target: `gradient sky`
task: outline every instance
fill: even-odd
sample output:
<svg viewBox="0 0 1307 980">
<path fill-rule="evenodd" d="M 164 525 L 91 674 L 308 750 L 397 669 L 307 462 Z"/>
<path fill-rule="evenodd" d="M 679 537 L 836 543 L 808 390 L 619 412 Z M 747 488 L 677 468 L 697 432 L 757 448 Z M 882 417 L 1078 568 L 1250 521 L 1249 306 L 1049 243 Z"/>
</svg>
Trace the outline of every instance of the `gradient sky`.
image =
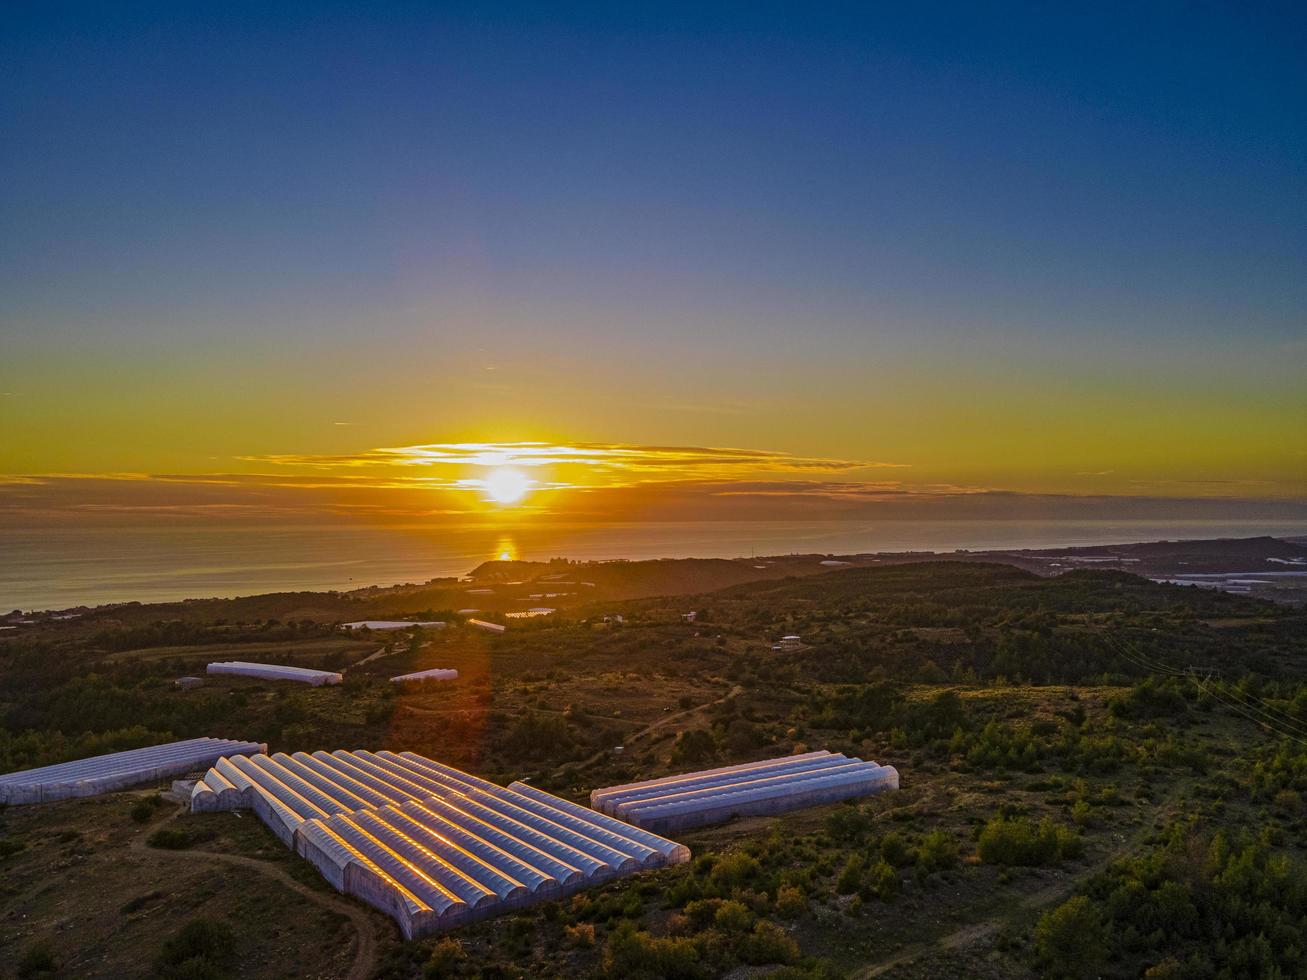
<svg viewBox="0 0 1307 980">
<path fill-rule="evenodd" d="M 758 450 L 757 466 L 578 469 L 591 484 L 790 484 L 824 499 L 888 492 L 1307 500 L 1307 18 L 1300 5 L 931 5 L 912 12 L 873 5 L 571 5 L 31 4 L 7 7 L 0 48 L 0 469 L 31 507 L 121 501 L 165 508 L 214 486 L 314 483 L 313 492 L 359 475 L 376 490 L 413 466 L 356 462 L 377 448 L 535 440 L 566 446 Z M 421 479 L 476 479 L 464 462 Z M 540 483 L 571 484 L 565 467 Z"/>
</svg>

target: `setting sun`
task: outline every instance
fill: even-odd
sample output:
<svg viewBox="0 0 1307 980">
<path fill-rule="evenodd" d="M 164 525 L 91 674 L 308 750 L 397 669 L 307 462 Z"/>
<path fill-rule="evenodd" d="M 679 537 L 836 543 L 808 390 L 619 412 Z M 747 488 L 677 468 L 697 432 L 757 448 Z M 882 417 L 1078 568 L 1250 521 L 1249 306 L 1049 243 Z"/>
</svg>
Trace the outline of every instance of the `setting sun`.
<svg viewBox="0 0 1307 980">
<path fill-rule="evenodd" d="M 531 485 L 531 480 L 519 470 L 509 467 L 502 467 L 492 471 L 484 478 L 483 485 L 489 499 L 497 503 L 506 505 L 517 503 L 526 495 Z"/>
</svg>

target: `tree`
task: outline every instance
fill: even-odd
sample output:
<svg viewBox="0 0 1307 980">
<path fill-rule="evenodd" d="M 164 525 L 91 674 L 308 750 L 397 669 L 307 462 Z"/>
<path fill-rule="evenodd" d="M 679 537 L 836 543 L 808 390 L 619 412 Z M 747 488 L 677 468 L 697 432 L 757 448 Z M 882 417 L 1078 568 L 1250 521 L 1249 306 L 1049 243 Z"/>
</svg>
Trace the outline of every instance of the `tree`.
<svg viewBox="0 0 1307 980">
<path fill-rule="evenodd" d="M 1075 896 L 1042 916 L 1037 924 L 1034 935 L 1036 950 L 1053 975 L 1071 978 L 1085 977 L 1095 974 L 1104 961 L 1107 942 L 1106 928 L 1097 911 L 1085 896 Z"/>
</svg>

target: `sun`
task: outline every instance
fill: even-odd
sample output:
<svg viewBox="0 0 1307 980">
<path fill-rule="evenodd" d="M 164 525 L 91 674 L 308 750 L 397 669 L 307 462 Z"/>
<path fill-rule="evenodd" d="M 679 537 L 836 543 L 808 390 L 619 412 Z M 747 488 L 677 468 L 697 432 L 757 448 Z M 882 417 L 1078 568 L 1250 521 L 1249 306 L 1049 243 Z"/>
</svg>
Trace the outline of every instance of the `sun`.
<svg viewBox="0 0 1307 980">
<path fill-rule="evenodd" d="M 483 487 L 489 499 L 503 505 L 514 504 L 522 500 L 531 487 L 531 480 L 521 471 L 511 467 L 499 467 L 488 473 L 483 481 Z"/>
</svg>

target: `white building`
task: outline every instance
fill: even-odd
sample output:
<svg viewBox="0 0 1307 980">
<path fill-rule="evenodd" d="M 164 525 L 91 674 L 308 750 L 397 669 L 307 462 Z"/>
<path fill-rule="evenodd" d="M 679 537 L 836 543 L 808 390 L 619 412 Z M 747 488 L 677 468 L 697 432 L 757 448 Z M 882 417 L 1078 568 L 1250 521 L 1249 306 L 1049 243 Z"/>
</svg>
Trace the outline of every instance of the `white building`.
<svg viewBox="0 0 1307 980">
<path fill-rule="evenodd" d="M 532 618 L 549 615 L 555 613 L 556 609 L 548 607 L 533 607 L 527 610 L 505 613 L 505 618 L 519 619 Z"/>
<path fill-rule="evenodd" d="M 435 668 L 391 677 L 390 682 L 395 683 L 437 681 L 447 681 L 457 679 L 459 675 L 456 669 Z"/>
<path fill-rule="evenodd" d="M 899 788 L 897 769 L 823 750 L 809 753 L 599 789 L 591 793 L 591 807 L 657 833 L 674 832 L 749 815 L 769 815 Z"/>
<path fill-rule="evenodd" d="M 0 804 L 28 804 L 103 794 L 205 768 L 223 757 L 266 752 L 267 746 L 261 743 L 202 737 L 81 759 L 50 766 L 0 775 Z"/>
<path fill-rule="evenodd" d="M 218 662 L 207 664 L 207 673 L 217 675 L 234 675 L 247 676 L 270 680 L 287 680 L 310 684 L 314 686 L 342 684 L 343 678 L 342 673 L 292 666 L 242 662 Z"/>
<path fill-rule="evenodd" d="M 503 625 L 477 619 L 468 619 L 467 624 L 493 633 L 504 633 L 507 628 Z"/>
<path fill-rule="evenodd" d="M 381 620 L 367 620 L 342 624 L 345 629 L 354 630 L 368 629 L 374 631 L 387 631 L 420 628 L 443 628 L 446 624 L 442 621 L 403 621 Z"/>
</svg>

